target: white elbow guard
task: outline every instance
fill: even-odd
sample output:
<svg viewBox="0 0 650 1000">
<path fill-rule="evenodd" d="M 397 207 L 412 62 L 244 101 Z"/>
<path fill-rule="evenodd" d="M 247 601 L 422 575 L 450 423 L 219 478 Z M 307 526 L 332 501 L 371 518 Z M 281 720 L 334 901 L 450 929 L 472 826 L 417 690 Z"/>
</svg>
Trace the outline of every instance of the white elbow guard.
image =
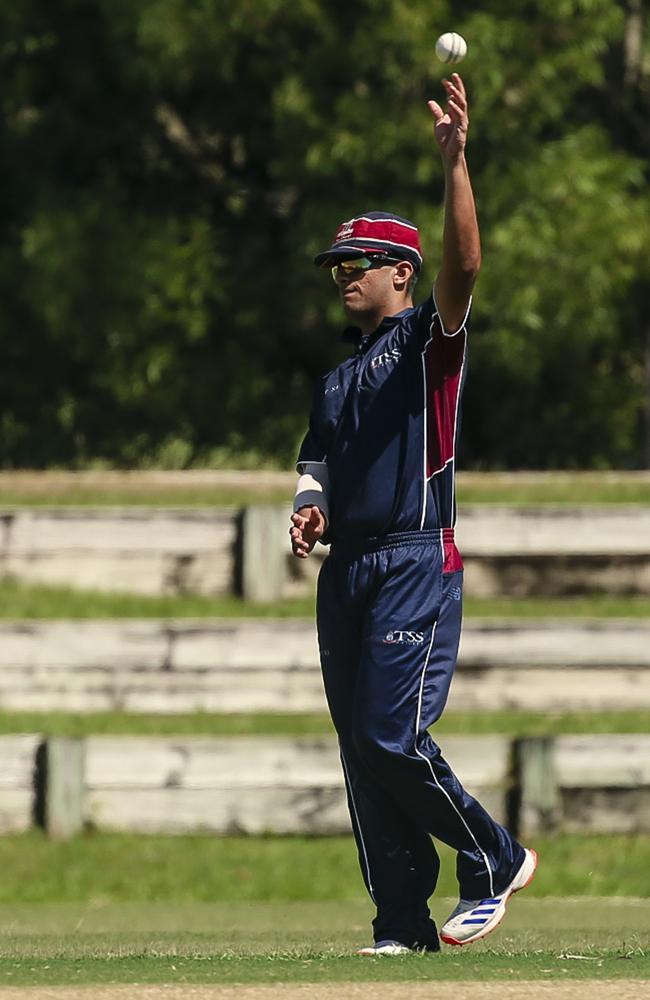
<svg viewBox="0 0 650 1000">
<path fill-rule="evenodd" d="M 329 482 L 328 468 L 326 463 L 314 463 L 304 462 L 299 467 L 299 476 L 293 506 L 294 512 L 305 506 L 314 506 L 318 507 L 329 523 L 329 504 L 328 500 Z"/>
</svg>

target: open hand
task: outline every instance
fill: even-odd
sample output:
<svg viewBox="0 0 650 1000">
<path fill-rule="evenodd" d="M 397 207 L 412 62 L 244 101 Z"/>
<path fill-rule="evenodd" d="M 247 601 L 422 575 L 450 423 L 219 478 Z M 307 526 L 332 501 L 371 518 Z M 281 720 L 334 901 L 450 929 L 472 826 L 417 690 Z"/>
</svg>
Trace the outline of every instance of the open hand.
<svg viewBox="0 0 650 1000">
<path fill-rule="evenodd" d="M 289 531 L 293 554 L 299 558 L 307 558 L 318 540 L 323 536 L 326 528 L 326 519 L 318 507 L 312 506 L 310 507 L 303 507 L 291 516 L 292 526 Z"/>
<path fill-rule="evenodd" d="M 469 122 L 465 87 L 459 73 L 453 73 L 450 80 L 446 79 L 442 81 L 447 93 L 447 103 L 445 111 L 435 100 L 428 101 L 428 105 L 434 118 L 434 132 L 436 141 L 444 158 L 453 160 L 463 153 L 466 143 Z"/>
</svg>

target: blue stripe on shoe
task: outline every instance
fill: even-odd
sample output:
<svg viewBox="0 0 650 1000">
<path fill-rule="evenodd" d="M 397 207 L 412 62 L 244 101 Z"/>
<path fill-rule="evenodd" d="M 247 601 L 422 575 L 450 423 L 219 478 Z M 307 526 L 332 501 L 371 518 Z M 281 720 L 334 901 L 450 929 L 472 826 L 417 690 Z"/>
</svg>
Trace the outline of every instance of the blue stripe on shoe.
<svg viewBox="0 0 650 1000">
<path fill-rule="evenodd" d="M 487 898 L 480 901 L 479 905 L 500 904 L 502 898 Z"/>
<path fill-rule="evenodd" d="M 476 919 L 472 918 L 469 918 L 462 921 L 462 925 L 469 924 L 484 924 L 487 922 L 486 918 L 480 918 Z"/>
<path fill-rule="evenodd" d="M 479 908 L 474 909 L 472 912 L 475 915 L 491 915 L 496 911 L 496 907 L 487 909 Z"/>
</svg>

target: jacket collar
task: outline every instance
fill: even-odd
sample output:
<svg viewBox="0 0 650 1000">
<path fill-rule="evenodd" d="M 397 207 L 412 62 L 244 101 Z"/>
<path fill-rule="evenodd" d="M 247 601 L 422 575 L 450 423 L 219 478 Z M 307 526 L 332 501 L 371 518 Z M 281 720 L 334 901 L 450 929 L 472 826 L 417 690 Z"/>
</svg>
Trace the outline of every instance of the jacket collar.
<svg viewBox="0 0 650 1000">
<path fill-rule="evenodd" d="M 360 328 L 352 325 L 345 328 L 342 333 L 340 339 L 342 342 L 354 345 L 359 353 L 365 353 L 374 342 L 382 335 L 398 324 L 399 320 L 412 311 L 413 307 L 409 307 L 394 315 L 384 317 L 378 327 L 371 333 L 364 336 Z"/>
</svg>

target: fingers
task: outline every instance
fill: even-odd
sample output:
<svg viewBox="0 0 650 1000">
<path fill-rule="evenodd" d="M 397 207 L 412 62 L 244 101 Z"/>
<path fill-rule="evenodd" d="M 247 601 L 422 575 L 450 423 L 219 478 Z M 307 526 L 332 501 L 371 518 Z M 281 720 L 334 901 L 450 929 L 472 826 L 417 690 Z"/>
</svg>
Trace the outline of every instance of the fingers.
<svg viewBox="0 0 650 1000">
<path fill-rule="evenodd" d="M 299 558 L 305 558 L 309 556 L 313 548 L 305 543 L 300 544 L 292 543 L 292 551 L 293 555 Z"/>
<path fill-rule="evenodd" d="M 317 507 L 302 508 L 306 513 L 295 512 L 291 517 L 292 526 L 289 530 L 293 554 L 301 558 L 305 558 L 309 555 L 317 540 L 321 538 L 325 529 L 325 518 Z"/>
<path fill-rule="evenodd" d="M 428 101 L 428 106 L 437 122 L 441 121 L 444 116 L 443 110 L 439 104 L 433 100 Z"/>
<path fill-rule="evenodd" d="M 452 80 L 444 79 L 442 82 L 447 92 L 448 100 L 447 105 L 449 110 L 454 112 L 454 114 L 461 117 L 467 114 L 467 103 L 465 89 L 459 74 L 452 74 Z"/>
<path fill-rule="evenodd" d="M 292 544 L 302 544 L 304 539 L 303 538 L 302 530 L 297 527 L 292 527 L 289 532 Z"/>
<path fill-rule="evenodd" d="M 310 553 L 314 543 L 307 540 L 304 535 L 305 527 L 310 523 L 311 513 L 309 519 L 299 513 L 295 513 L 291 516 L 292 526 L 289 530 L 289 532 L 293 554 L 299 558 L 306 558 Z"/>
<path fill-rule="evenodd" d="M 296 556 L 302 558 L 308 556 L 311 550 L 312 546 L 303 538 L 298 529 L 293 528 L 290 533 L 291 537 L 292 552 Z"/>
<path fill-rule="evenodd" d="M 446 78 L 441 81 L 447 93 L 447 105 L 445 111 L 436 100 L 428 100 L 428 106 L 435 120 L 436 127 L 442 123 L 461 123 L 468 120 L 467 100 L 465 87 L 461 77 L 458 73 L 452 73 L 450 80 Z"/>
<path fill-rule="evenodd" d="M 465 111 L 458 105 L 454 101 L 450 100 L 448 102 L 448 109 L 450 113 L 453 112 L 452 118 L 453 116 L 459 121 L 463 119 L 465 115 Z"/>
<path fill-rule="evenodd" d="M 313 507 L 310 515 L 308 529 L 311 534 L 315 539 L 319 539 L 323 535 L 325 527 L 325 519 L 320 509 Z"/>
<path fill-rule="evenodd" d="M 294 555 L 299 555 L 303 550 L 307 548 L 307 544 L 303 537 L 303 529 L 306 522 L 306 519 L 296 512 L 290 517 L 293 525 L 289 530 L 292 548 Z"/>
<path fill-rule="evenodd" d="M 459 74 L 455 72 L 451 76 L 451 80 L 453 84 L 459 91 L 462 94 L 463 98 L 466 98 L 466 92 L 464 84 L 462 79 Z"/>
</svg>

